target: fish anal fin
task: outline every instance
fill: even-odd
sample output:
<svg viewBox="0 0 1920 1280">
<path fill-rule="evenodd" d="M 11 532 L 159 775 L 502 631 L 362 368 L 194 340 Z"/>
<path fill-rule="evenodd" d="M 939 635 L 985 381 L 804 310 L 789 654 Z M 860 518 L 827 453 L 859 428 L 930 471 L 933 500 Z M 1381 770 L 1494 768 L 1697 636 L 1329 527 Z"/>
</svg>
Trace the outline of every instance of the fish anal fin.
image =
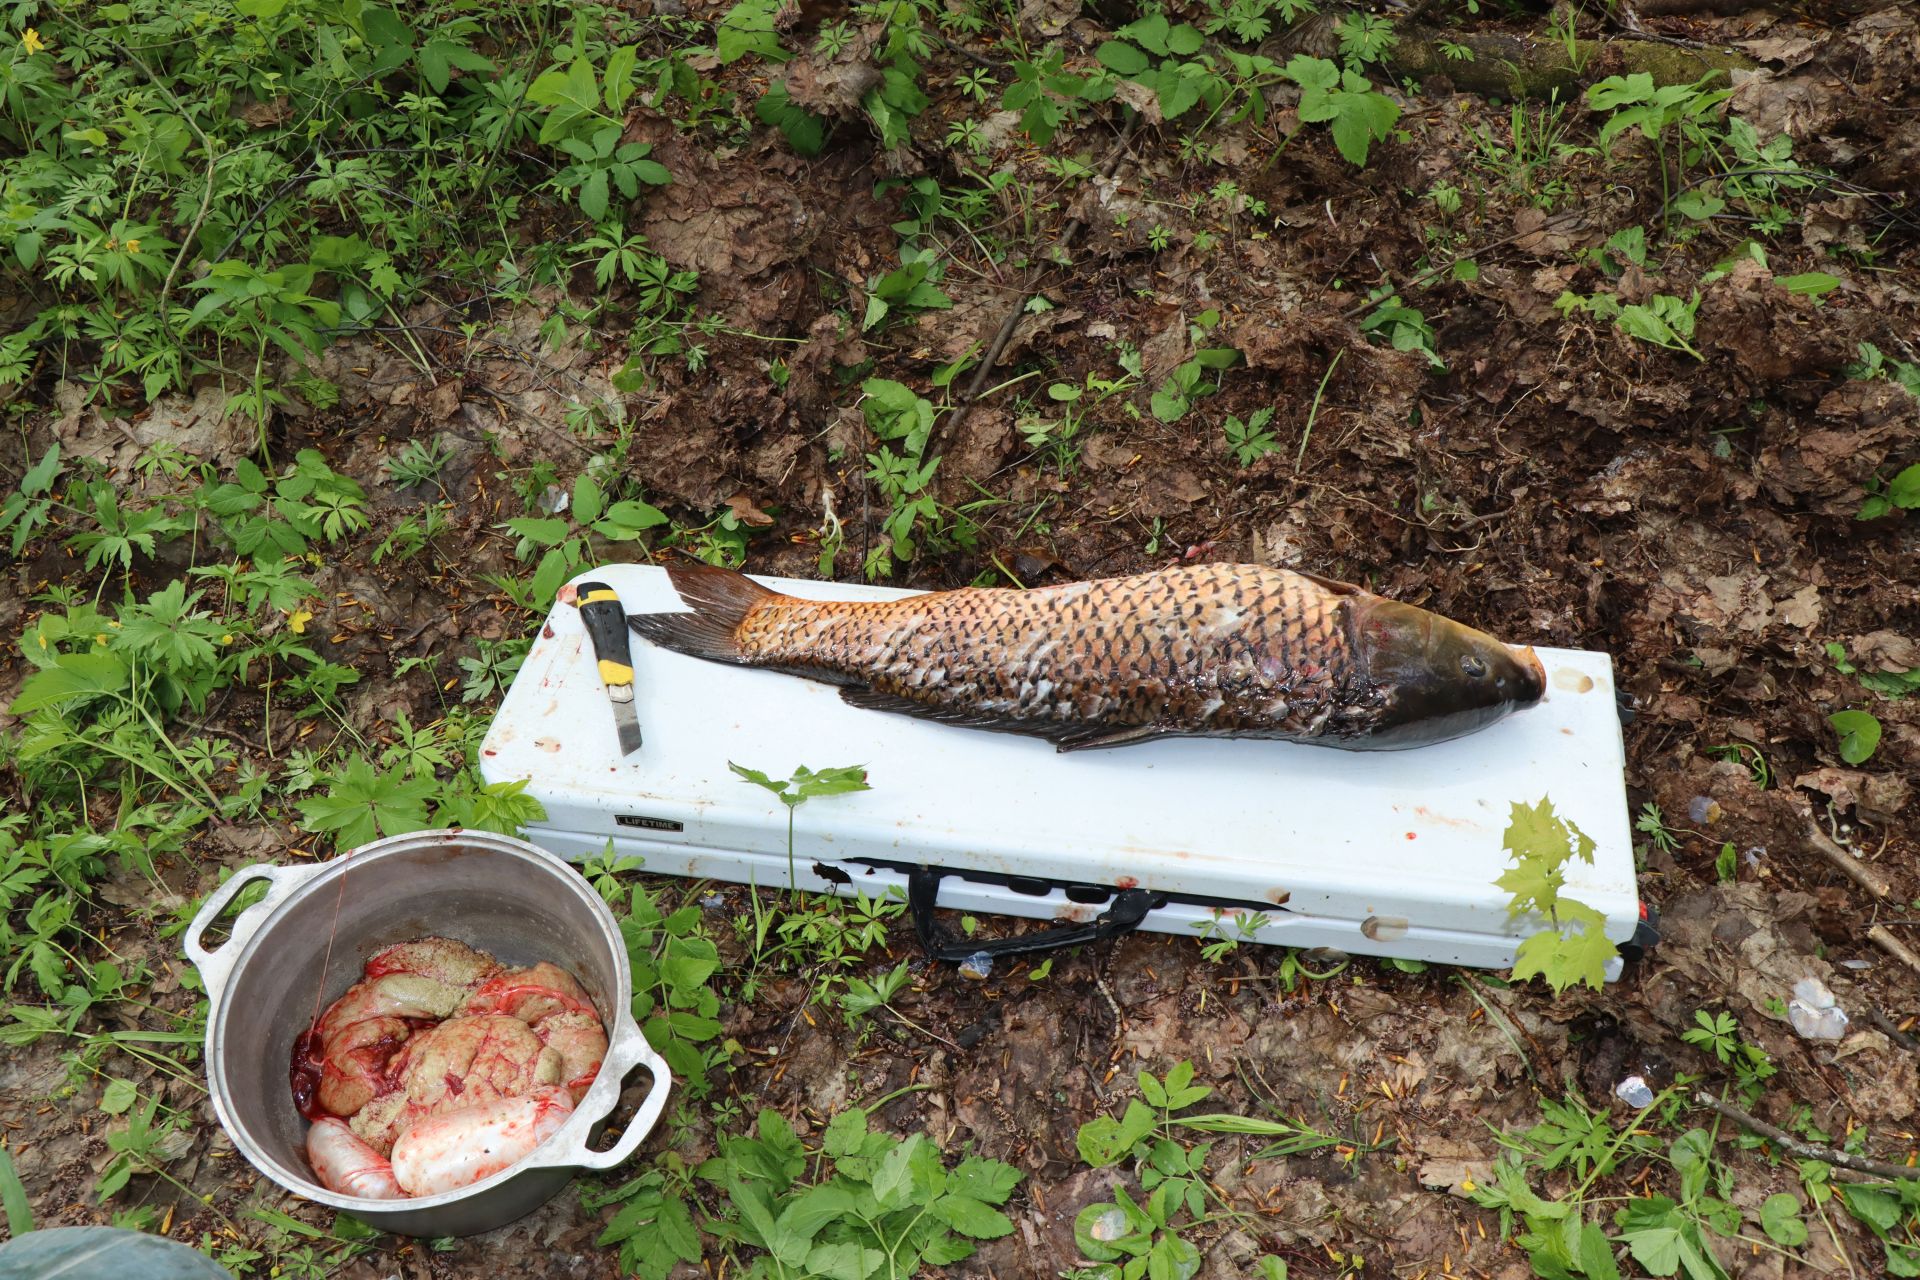
<svg viewBox="0 0 1920 1280">
<path fill-rule="evenodd" d="M 1055 748 L 1062 753 L 1105 749 L 1151 742 L 1171 737 L 1182 736 L 1179 732 L 1156 725 L 1121 726 L 1121 728 L 1057 739 Z"/>
<path fill-rule="evenodd" d="M 1079 744 L 1097 745 L 1099 739 L 1114 736 L 1107 726 L 1070 724 L 1036 718 L 1017 718 L 966 708 L 943 707 L 863 685 L 853 685 L 840 688 L 840 697 L 849 705 L 863 709 L 890 712 L 950 725 L 1040 738 L 1053 742 L 1062 750 L 1076 749 Z"/>
</svg>

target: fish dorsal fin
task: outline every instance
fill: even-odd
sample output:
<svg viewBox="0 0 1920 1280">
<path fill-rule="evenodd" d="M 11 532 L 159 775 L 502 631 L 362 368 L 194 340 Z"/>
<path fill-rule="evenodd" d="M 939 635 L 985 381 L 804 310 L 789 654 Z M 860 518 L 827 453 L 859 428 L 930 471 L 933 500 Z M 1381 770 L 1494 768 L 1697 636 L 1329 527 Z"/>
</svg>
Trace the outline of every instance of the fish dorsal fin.
<svg viewBox="0 0 1920 1280">
<path fill-rule="evenodd" d="M 1363 595 L 1372 594 L 1364 588 L 1354 584 L 1326 577 L 1303 569 L 1294 568 L 1290 571 L 1337 595 Z"/>
</svg>

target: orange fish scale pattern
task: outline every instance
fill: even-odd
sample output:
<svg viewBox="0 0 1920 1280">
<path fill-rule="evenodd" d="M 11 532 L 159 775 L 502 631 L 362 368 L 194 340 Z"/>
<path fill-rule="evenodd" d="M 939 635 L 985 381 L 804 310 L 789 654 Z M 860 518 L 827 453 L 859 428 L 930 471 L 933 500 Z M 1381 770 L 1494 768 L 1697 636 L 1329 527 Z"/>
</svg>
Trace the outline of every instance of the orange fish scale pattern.
<svg viewBox="0 0 1920 1280">
<path fill-rule="evenodd" d="M 1377 699 L 1352 660 L 1345 598 L 1296 573 L 1253 566 L 1201 565 L 1171 571 L 1031 590 L 965 589 L 881 602 L 816 602 L 776 596 L 753 607 L 734 635 L 745 661 L 820 678 L 851 680 L 931 708 L 965 709 L 976 715 L 1073 725 L 1098 721 L 1217 733 L 1314 735 L 1362 713 Z"/>
</svg>

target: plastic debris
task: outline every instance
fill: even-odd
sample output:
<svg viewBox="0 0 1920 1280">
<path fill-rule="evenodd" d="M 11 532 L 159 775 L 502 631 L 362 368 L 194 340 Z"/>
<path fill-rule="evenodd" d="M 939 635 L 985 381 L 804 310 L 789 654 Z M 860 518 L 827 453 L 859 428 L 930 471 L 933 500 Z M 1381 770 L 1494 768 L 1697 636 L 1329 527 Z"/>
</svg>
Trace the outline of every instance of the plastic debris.
<svg viewBox="0 0 1920 1280">
<path fill-rule="evenodd" d="M 1862 959 L 1847 959 L 1839 962 L 1840 967 L 1855 971 L 1863 971 L 1873 968 L 1873 961 Z"/>
<path fill-rule="evenodd" d="M 1713 824 L 1723 816 L 1723 810 L 1718 801 L 1704 795 L 1697 795 L 1690 801 L 1688 810 L 1690 819 L 1697 823 Z"/>
<path fill-rule="evenodd" d="M 983 980 L 990 976 L 993 966 L 993 958 L 988 952 L 980 951 L 969 956 L 958 965 L 960 975 L 975 980 Z"/>
<path fill-rule="evenodd" d="M 723 895 L 716 893 L 703 896 L 700 900 L 700 905 L 707 909 L 716 909 L 726 905 L 726 900 Z"/>
<path fill-rule="evenodd" d="M 1849 1021 L 1830 990 L 1817 978 L 1805 978 L 1795 983 L 1787 1011 L 1789 1022 L 1802 1038 L 1813 1040 L 1837 1040 L 1844 1037 Z"/>
<path fill-rule="evenodd" d="M 1637 1109 L 1646 1107 L 1654 1101 L 1655 1093 L 1641 1075 L 1631 1075 L 1619 1082 L 1614 1091 L 1616 1097 L 1629 1106 Z"/>
</svg>

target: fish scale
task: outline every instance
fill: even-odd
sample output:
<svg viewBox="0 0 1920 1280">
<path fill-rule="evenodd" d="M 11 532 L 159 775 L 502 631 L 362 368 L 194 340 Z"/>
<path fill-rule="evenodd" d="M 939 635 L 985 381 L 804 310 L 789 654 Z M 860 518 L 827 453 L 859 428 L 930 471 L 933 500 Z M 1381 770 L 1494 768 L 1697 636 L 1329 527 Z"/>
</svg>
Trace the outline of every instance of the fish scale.
<svg viewBox="0 0 1920 1280">
<path fill-rule="evenodd" d="M 1328 618 L 1340 607 L 1332 592 L 1288 570 L 1206 565 L 1098 582 L 1032 590 L 966 589 L 880 603 L 825 603 L 773 596 L 747 611 L 734 634 L 745 662 L 862 683 L 874 690 L 939 709 L 970 711 L 1067 726 L 1098 719 L 1184 732 L 1239 731 L 1303 732 L 1344 683 L 1343 642 Z M 1309 671 L 1296 670 L 1290 656 L 1297 652 L 1318 657 Z"/>
<path fill-rule="evenodd" d="M 956 724 L 1047 737 L 1065 750 L 1183 736 L 1274 736 L 1355 748 L 1415 745 L 1474 729 L 1538 698 L 1544 685 L 1538 661 L 1470 628 L 1353 587 L 1280 568 L 1212 563 L 1039 589 L 969 588 L 876 602 L 814 601 L 773 593 L 738 573 L 705 565 L 672 568 L 669 574 L 692 613 L 630 617 L 631 628 L 653 642 L 706 659 L 762 667 L 839 685 L 847 702 Z"/>
</svg>

